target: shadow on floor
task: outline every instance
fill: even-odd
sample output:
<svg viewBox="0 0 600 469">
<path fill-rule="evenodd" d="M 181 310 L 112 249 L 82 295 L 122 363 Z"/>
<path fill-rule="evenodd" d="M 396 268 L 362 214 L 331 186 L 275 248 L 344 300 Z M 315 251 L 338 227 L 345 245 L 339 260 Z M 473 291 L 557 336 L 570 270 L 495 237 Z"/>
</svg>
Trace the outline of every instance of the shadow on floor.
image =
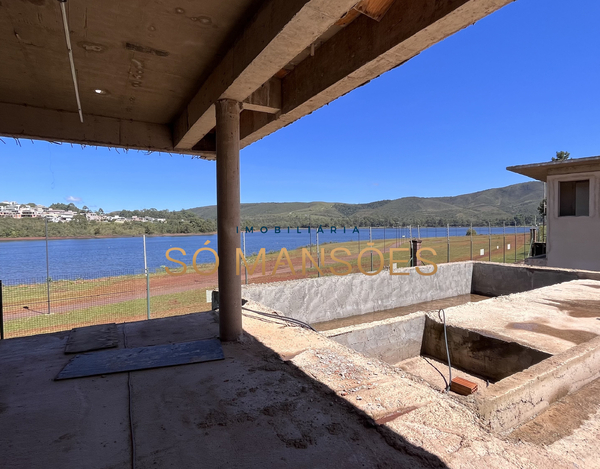
<svg viewBox="0 0 600 469">
<path fill-rule="evenodd" d="M 411 443 L 386 427 L 375 423 L 366 415 L 289 362 L 284 362 L 272 351 L 249 335 L 241 343 L 224 343 L 225 360 L 55 382 L 54 378 L 71 357 L 63 354 L 68 332 L 5 340 L 0 345 L 0 418 L 3 427 L 12 429 L 0 435 L 0 457 L 4 468 L 122 468 L 131 466 L 132 442 L 129 419 L 132 415 L 136 468 L 196 467 L 361 468 L 413 467 L 442 468 L 446 466 L 438 457 Z M 214 313 L 198 313 L 185 316 L 118 325 L 120 332 L 125 327 L 129 348 L 217 337 L 218 327 Z"/>
</svg>

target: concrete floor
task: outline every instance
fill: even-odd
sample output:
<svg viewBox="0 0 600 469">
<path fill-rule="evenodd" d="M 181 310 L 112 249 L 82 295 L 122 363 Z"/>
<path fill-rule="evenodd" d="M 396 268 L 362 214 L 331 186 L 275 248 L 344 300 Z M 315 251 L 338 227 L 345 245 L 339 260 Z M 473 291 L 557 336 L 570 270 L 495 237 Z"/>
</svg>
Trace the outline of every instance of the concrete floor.
<svg viewBox="0 0 600 469">
<path fill-rule="evenodd" d="M 143 371 L 131 372 L 132 408 L 137 468 L 237 467 L 241 468 L 260 467 L 444 467 L 438 458 L 410 444 L 398 450 L 358 412 L 349 411 L 345 401 L 326 394 L 321 384 L 288 364 L 259 342 L 248 336 L 243 343 L 223 344 L 226 360 Z M 68 333 L 58 333 L 0 341 L 0 459 L 2 468 L 131 468 L 128 373 L 54 382 L 53 378 L 71 358 L 63 353 Z M 217 326 L 213 313 L 199 314 L 120 325 L 118 330 L 127 334 L 128 347 L 188 341 L 217 336 Z"/>
<path fill-rule="evenodd" d="M 446 395 L 422 379 L 376 359 L 366 357 L 314 332 L 248 313 L 244 317 L 245 338 L 241 343 L 223 344 L 226 360 L 130 373 L 133 422 L 137 468 L 196 467 L 433 467 L 476 468 L 484 461 L 487 468 L 600 468 L 595 448 L 600 437 L 600 396 L 582 387 L 580 399 L 568 396 L 547 411 L 560 412 L 585 402 L 585 409 L 561 431 L 546 435 L 543 420 L 509 439 L 488 432 L 480 425 L 477 415 L 456 396 Z M 128 374 L 119 374 L 56 382 L 52 379 L 71 358 L 63 354 L 67 332 L 1 341 L 0 345 L 0 460 L 3 468 L 131 468 Z M 521 341 L 556 351 L 575 344 L 542 332 L 506 327 L 513 322 L 557 321 L 557 327 L 597 333 L 592 315 L 594 301 L 600 301 L 598 282 L 578 281 L 446 310 L 450 321 L 466 327 L 489 324 L 496 335 L 513 335 Z M 126 332 L 129 347 L 188 341 L 217 336 L 217 325 L 212 312 L 119 325 L 120 333 Z M 251 302 L 247 307 L 273 311 Z"/>
</svg>

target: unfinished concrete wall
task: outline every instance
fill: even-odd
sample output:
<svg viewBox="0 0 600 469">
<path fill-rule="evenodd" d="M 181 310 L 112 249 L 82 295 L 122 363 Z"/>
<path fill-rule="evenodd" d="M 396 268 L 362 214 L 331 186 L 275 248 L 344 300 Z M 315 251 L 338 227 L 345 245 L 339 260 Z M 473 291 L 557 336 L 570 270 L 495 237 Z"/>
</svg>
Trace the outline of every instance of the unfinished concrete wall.
<svg viewBox="0 0 600 469">
<path fill-rule="evenodd" d="M 405 268 L 396 270 L 409 275 L 391 275 L 386 270 L 375 276 L 368 276 L 361 273 L 338 277 L 333 276 L 267 284 L 246 286 L 243 290 L 243 297 L 270 307 L 288 316 L 310 323 L 317 323 L 382 310 L 471 293 L 472 283 L 472 262 L 439 264 L 435 275 L 425 276 L 418 274 L 414 268 Z M 420 267 L 424 272 L 431 267 Z"/>
<path fill-rule="evenodd" d="M 415 313 L 410 315 L 366 324 L 338 329 L 326 332 L 325 335 L 339 343 L 367 356 L 374 357 L 391 364 L 420 355 L 422 346 L 423 332 L 425 325 L 425 315 L 421 313 Z"/>
<path fill-rule="evenodd" d="M 588 383 L 600 377 L 600 336 L 585 343 L 581 344 L 541 362 L 520 373 L 515 374 L 480 391 L 475 397 L 478 412 L 490 430 L 502 432 L 508 431 L 534 417 L 544 410 L 557 400 L 579 389 Z"/>
<path fill-rule="evenodd" d="M 468 372 L 493 381 L 498 381 L 528 368 L 552 356 L 547 353 L 513 342 L 509 342 L 486 336 L 476 332 L 453 326 L 447 326 L 448 347 L 449 347 L 452 366 L 462 369 Z M 447 357 L 443 324 L 426 317 L 421 353 L 447 363 Z"/>
<path fill-rule="evenodd" d="M 472 293 L 490 296 L 497 296 L 523 292 L 564 282 L 580 279 L 600 280 L 600 272 L 580 271 L 564 269 L 558 269 L 530 266 L 490 263 L 474 262 L 472 276 Z"/>
</svg>

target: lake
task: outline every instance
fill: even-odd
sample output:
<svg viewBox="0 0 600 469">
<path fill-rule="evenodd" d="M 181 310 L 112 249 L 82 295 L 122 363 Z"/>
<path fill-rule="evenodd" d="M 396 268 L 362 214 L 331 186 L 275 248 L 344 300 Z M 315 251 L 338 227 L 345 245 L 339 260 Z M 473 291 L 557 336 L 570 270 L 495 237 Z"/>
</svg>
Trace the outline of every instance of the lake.
<svg viewBox="0 0 600 469">
<path fill-rule="evenodd" d="M 53 280 L 82 278 L 86 279 L 143 272 L 144 264 L 142 238 L 120 238 L 68 239 L 48 240 L 49 274 Z M 44 240 L 3 240 L 0 244 L 0 279 L 6 284 L 41 282 L 46 281 L 46 244 Z M 217 235 L 200 235 L 196 236 L 167 236 L 146 238 L 148 265 L 151 272 L 163 266 L 179 267 L 165 258 L 166 251 L 171 248 L 182 248 L 186 253 L 185 257 L 179 252 L 172 252 L 170 256 L 191 265 L 193 254 L 200 248 L 209 247 L 217 251 Z M 283 228 L 281 233 L 275 233 L 273 229 L 261 234 L 256 226 L 255 232 L 246 234 L 246 255 L 257 253 L 262 247 L 268 251 L 278 251 L 282 248 L 294 249 L 316 243 L 316 228 L 312 228 L 310 235 L 307 228 L 300 228 L 300 234 L 294 226 L 287 233 L 287 227 Z M 341 227 L 334 234 L 328 228 L 319 234 L 319 243 L 358 241 L 362 243 L 369 240 L 369 228 L 360 228 L 359 233 L 352 233 L 353 226 L 344 233 Z M 372 239 L 411 238 L 411 230 L 405 228 L 372 228 Z M 444 237 L 448 234 L 445 227 L 412 229 L 412 237 Z M 197 263 L 214 263 L 214 256 L 206 252 L 198 254 Z M 465 236 L 468 227 L 450 227 L 450 236 Z M 488 227 L 473 227 L 478 234 L 488 234 Z M 503 227 L 492 227 L 491 234 L 503 234 Z M 506 235 L 514 235 L 515 227 L 506 227 Z M 517 227 L 518 233 L 528 232 L 530 227 Z M 205 247 L 205 241 L 211 242 Z"/>
</svg>

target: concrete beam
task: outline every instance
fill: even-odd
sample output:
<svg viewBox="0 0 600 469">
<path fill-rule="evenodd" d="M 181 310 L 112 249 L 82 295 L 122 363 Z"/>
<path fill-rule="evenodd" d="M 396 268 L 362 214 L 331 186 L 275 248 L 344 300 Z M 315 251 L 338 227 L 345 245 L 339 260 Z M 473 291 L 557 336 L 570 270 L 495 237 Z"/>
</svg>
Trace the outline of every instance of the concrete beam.
<svg viewBox="0 0 600 469">
<path fill-rule="evenodd" d="M 253 93 L 242 103 L 243 109 L 253 111 L 274 114 L 278 113 L 281 109 L 282 104 L 281 95 L 281 80 L 277 78 L 272 78 Z"/>
<path fill-rule="evenodd" d="M 84 123 L 81 123 L 77 112 L 73 112 L 45 109 L 13 104 L 0 103 L 0 135 L 17 138 L 52 141 L 58 141 L 77 144 L 103 146 L 146 151 L 155 151 L 187 154 L 201 156 L 204 152 L 192 150 L 179 151 L 173 147 L 171 130 L 169 126 L 158 124 L 89 115 L 84 115 Z"/>
<path fill-rule="evenodd" d="M 308 47 L 343 16 L 355 4 L 357 0 L 271 0 L 253 17 L 232 46 L 173 124 L 175 147 L 181 150 L 190 149 L 216 126 L 214 103 L 219 99 L 230 99 L 242 102 L 278 72 L 296 56 Z"/>
<path fill-rule="evenodd" d="M 240 116 L 240 135 L 243 141 L 244 137 L 250 135 L 257 129 L 262 128 L 277 120 L 277 114 L 272 114 L 247 110 L 243 110 Z"/>
<path fill-rule="evenodd" d="M 365 16 L 360 16 L 317 49 L 313 57 L 308 57 L 282 79 L 282 94 L 284 98 L 281 114 L 261 127 L 246 130 L 242 135 L 242 148 L 310 113 L 408 60 L 441 40 L 470 25 L 511 2 L 513 0 L 446 0 L 442 1 L 418 0 L 396 0 L 378 23 Z"/>
</svg>

